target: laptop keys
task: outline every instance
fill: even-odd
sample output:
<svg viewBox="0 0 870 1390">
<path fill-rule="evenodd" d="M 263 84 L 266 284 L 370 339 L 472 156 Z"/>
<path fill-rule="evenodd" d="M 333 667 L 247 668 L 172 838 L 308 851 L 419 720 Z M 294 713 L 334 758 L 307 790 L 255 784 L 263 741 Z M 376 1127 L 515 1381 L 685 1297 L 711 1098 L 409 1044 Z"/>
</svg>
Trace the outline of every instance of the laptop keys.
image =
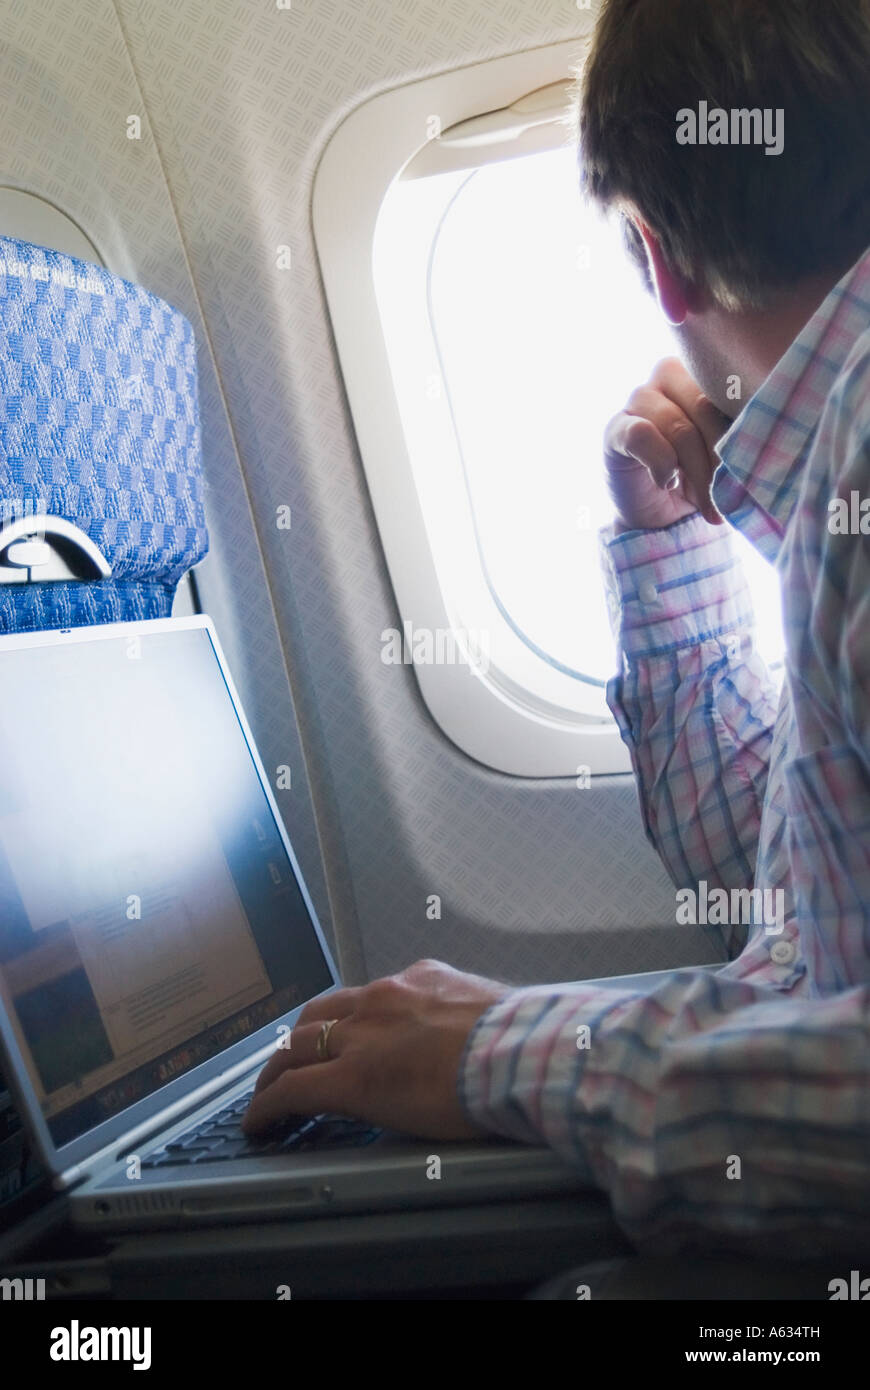
<svg viewBox="0 0 870 1390">
<path fill-rule="evenodd" d="M 309 1116 L 293 1115 L 286 1117 L 262 1136 L 250 1137 L 242 1132 L 240 1123 L 252 1096 L 252 1090 L 231 1105 L 226 1107 L 143 1160 L 142 1168 L 153 1168 L 234 1160 L 283 1153 L 363 1146 L 377 1138 L 381 1131 L 363 1122 L 334 1115 Z"/>
</svg>

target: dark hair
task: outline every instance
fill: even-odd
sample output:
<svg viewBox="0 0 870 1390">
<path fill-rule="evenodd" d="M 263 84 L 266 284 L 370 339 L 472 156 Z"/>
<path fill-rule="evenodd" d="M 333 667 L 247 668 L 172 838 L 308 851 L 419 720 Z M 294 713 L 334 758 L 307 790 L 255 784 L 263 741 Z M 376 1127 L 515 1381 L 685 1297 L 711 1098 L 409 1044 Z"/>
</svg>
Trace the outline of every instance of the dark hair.
<svg viewBox="0 0 870 1390">
<path fill-rule="evenodd" d="M 870 243 L 870 0 L 603 0 L 580 83 L 577 117 L 583 186 L 604 207 L 636 212 L 657 236 L 669 265 L 689 283 L 705 285 L 721 304 L 732 307 L 762 306 L 776 290 L 825 271 L 844 273 Z M 726 112 L 783 111 L 783 152 L 767 156 L 763 144 L 678 143 L 679 113 L 698 112 L 701 101 Z"/>
</svg>

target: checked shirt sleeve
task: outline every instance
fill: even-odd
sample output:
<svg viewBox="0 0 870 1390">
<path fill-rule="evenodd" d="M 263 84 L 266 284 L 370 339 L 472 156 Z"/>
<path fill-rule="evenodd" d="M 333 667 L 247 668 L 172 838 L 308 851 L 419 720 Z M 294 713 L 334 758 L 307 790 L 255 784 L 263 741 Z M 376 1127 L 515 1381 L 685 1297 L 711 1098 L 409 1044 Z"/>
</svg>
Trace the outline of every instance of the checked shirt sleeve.
<svg viewBox="0 0 870 1390">
<path fill-rule="evenodd" d="M 674 972 L 648 994 L 597 985 L 538 986 L 513 992 L 482 1015 L 471 1034 L 460 1071 L 460 1093 L 469 1117 L 481 1128 L 527 1142 L 545 1142 L 565 1158 L 590 1185 L 608 1192 L 617 1222 L 636 1246 L 665 1254 L 699 1245 L 805 1255 L 870 1237 L 870 1210 L 866 1190 L 866 1156 L 870 1149 L 870 989 L 862 987 L 824 999 L 799 998 L 704 970 Z"/>
<path fill-rule="evenodd" d="M 754 615 L 748 588 L 727 527 L 714 527 L 696 514 L 666 529 L 601 536 L 621 669 L 608 686 L 608 702 L 631 754 L 646 832 L 677 887 L 695 886 L 699 880 L 725 889 L 752 887 L 778 694 L 753 642 Z M 727 942 L 730 952 L 743 943 Z"/>
<path fill-rule="evenodd" d="M 868 494 L 870 479 L 870 406 L 867 401 L 870 345 L 842 379 L 838 398 L 822 417 L 818 440 L 807 467 L 821 463 L 813 504 L 799 509 L 793 533 L 793 560 L 784 594 L 784 618 L 788 639 L 787 667 L 795 701 L 796 747 L 784 770 L 790 865 L 799 934 L 816 989 L 824 993 L 868 981 L 870 951 L 870 533 L 860 529 L 865 512 L 859 512 L 846 528 L 827 524 L 832 499 L 851 509 Z"/>
<path fill-rule="evenodd" d="M 850 503 L 868 474 L 863 431 L 853 451 L 822 438 L 822 457 L 851 459 L 849 468 L 822 480 L 817 505 L 801 508 L 795 538 L 793 663 L 802 680 L 796 711 L 799 753 L 786 764 L 790 863 L 802 946 L 810 960 L 813 994 L 778 990 L 765 981 L 709 969 L 675 970 L 644 992 L 613 981 L 515 990 L 483 1014 L 470 1035 L 460 1067 L 459 1092 L 469 1118 L 484 1130 L 551 1146 L 591 1185 L 607 1192 L 617 1221 L 636 1246 L 665 1254 L 700 1248 L 730 1248 L 797 1257 L 858 1248 L 870 1238 L 866 1176 L 870 1139 L 870 990 L 866 957 L 870 933 L 870 654 L 870 547 L 861 533 L 835 534 L 825 524 L 828 497 L 839 496 Z M 748 617 L 726 545 L 696 518 L 689 518 L 670 557 L 644 533 L 627 533 L 616 562 L 623 603 L 621 633 L 627 671 L 617 686 L 653 834 L 674 868 L 737 875 L 741 864 L 720 807 L 717 778 L 737 805 L 731 819 L 748 866 L 765 777 L 762 754 L 768 740 L 762 672 L 744 658 L 733 669 L 722 651 L 728 632 L 745 633 Z M 644 621 L 641 604 L 655 609 L 653 587 L 662 596 L 662 620 Z M 686 822 L 691 813 L 703 814 L 703 834 Z M 803 573 L 813 577 L 808 593 L 798 583 Z"/>
</svg>

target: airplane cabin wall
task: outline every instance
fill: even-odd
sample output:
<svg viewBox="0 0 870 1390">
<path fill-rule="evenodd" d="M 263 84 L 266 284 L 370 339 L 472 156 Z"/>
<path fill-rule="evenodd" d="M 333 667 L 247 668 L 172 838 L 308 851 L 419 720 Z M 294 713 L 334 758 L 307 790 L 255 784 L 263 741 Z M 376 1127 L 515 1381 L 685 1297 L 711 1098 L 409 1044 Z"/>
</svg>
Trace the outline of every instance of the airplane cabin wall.
<svg viewBox="0 0 870 1390">
<path fill-rule="evenodd" d="M 76 0 L 2 0 L 3 37 L 0 49 L 0 181 L 47 197 L 80 223 L 111 268 L 168 299 L 192 319 L 198 336 L 211 553 L 198 576 L 204 605 L 216 622 L 267 768 L 292 767 L 292 790 L 277 795 L 324 926 L 334 928 L 345 978 L 359 981 L 428 955 L 507 979 L 542 980 L 612 974 L 711 960 L 717 952 L 703 931 L 675 925 L 674 892 L 643 835 L 632 778 L 615 776 L 578 791 L 572 780 L 528 781 L 492 772 L 464 756 L 433 724 L 410 669 L 381 663 L 381 632 L 400 623 L 378 539 L 326 315 L 311 228 L 311 187 L 319 156 L 338 123 L 364 99 L 400 83 L 495 56 L 583 35 L 591 16 L 568 0 L 369 3 L 299 0 L 280 10 L 273 0 Z M 128 117 L 141 118 L 141 139 L 128 139 Z M 427 916 L 428 899 L 441 897 L 441 920 Z M 278 527 L 278 508 L 292 508 L 291 528 Z M 277 267 L 281 246 L 291 248 L 290 270 Z"/>
</svg>

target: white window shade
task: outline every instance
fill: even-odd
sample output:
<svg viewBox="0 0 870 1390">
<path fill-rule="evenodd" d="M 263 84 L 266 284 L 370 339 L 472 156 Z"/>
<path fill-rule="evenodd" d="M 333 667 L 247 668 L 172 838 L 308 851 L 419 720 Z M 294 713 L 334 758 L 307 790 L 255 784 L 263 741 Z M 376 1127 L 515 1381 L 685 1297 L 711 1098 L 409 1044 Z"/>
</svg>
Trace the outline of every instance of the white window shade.
<svg viewBox="0 0 870 1390">
<path fill-rule="evenodd" d="M 483 163 L 511 159 L 549 149 L 570 137 L 572 102 L 574 98 L 574 82 L 560 81 L 538 89 L 508 106 L 458 122 L 431 139 L 413 157 L 401 172 L 402 179 L 420 178 L 478 167 Z"/>
</svg>

